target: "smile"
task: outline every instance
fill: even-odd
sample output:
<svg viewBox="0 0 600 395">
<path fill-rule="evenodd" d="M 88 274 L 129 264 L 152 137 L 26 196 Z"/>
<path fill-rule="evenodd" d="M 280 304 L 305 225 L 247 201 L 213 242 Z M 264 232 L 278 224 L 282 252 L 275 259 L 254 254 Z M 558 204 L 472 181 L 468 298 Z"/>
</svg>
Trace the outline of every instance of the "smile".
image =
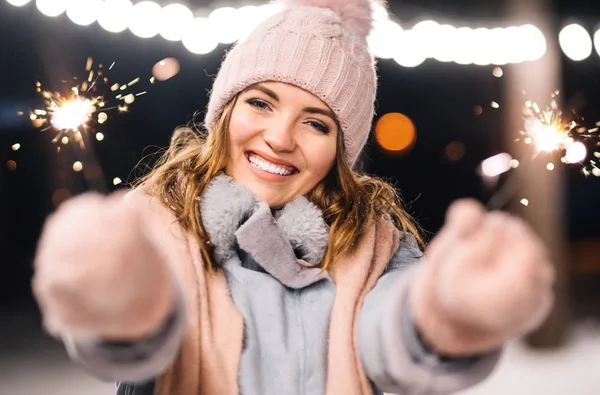
<svg viewBox="0 0 600 395">
<path fill-rule="evenodd" d="M 292 167 L 283 166 L 272 163 L 257 155 L 251 153 L 247 153 L 246 156 L 251 165 L 256 168 L 269 173 L 278 175 L 283 176 L 289 176 L 296 173 L 298 170 Z"/>
</svg>

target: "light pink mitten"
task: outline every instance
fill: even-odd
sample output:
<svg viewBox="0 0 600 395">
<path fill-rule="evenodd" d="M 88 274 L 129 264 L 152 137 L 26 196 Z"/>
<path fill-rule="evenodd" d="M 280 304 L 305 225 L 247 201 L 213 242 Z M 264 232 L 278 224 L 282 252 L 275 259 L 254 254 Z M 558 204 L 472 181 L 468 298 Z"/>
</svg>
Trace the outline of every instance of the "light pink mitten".
<svg viewBox="0 0 600 395">
<path fill-rule="evenodd" d="M 67 335 L 82 338 L 100 338 L 108 340 L 135 340 L 147 335 L 158 329 L 173 307 L 174 291 L 174 277 L 170 271 L 164 254 L 146 226 L 142 210 L 124 199 L 124 194 L 118 193 L 107 197 L 94 193 L 86 193 L 65 203 L 47 220 L 38 246 L 33 283 L 33 290 L 43 313 L 44 325 L 49 332 L 57 337 Z"/>
<path fill-rule="evenodd" d="M 426 250 L 424 264 L 411 287 L 411 306 L 417 325 L 427 340 L 446 354 L 469 354 L 485 352 L 499 346 L 508 339 L 523 334 L 536 328 L 548 314 L 553 302 L 553 291 L 554 271 L 542 241 L 524 221 L 501 212 L 487 212 L 477 201 L 463 200 L 453 204 L 448 213 L 445 225 Z"/>
</svg>

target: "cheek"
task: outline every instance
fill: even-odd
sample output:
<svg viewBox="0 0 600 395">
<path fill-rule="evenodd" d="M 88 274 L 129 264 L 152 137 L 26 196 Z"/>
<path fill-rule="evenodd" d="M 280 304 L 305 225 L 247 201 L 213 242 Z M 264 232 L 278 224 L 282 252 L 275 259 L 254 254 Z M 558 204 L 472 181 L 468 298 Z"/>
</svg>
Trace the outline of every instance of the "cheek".
<svg viewBox="0 0 600 395">
<path fill-rule="evenodd" d="M 333 165 L 336 155 L 336 138 L 328 138 L 318 141 L 314 141 L 306 145 L 305 151 L 305 157 L 309 166 L 313 171 L 313 173 L 319 175 L 319 177 L 324 177 L 329 171 Z"/>
<path fill-rule="evenodd" d="M 229 139 L 231 147 L 235 148 L 240 145 L 244 144 L 257 133 L 257 123 L 254 115 L 249 112 L 242 109 L 235 108 L 233 112 L 229 124 Z"/>
</svg>

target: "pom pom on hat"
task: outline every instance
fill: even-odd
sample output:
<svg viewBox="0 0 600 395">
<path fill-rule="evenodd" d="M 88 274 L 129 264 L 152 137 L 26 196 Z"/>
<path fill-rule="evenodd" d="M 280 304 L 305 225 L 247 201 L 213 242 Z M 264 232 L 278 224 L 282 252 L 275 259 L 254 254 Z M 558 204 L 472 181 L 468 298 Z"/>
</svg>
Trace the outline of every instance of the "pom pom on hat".
<svg viewBox="0 0 600 395">
<path fill-rule="evenodd" d="M 324 8 L 330 9 L 338 15 L 349 31 L 364 39 L 368 36 L 373 26 L 373 13 L 372 4 L 373 0 L 282 0 L 280 1 L 288 6 L 302 6 Z"/>
</svg>

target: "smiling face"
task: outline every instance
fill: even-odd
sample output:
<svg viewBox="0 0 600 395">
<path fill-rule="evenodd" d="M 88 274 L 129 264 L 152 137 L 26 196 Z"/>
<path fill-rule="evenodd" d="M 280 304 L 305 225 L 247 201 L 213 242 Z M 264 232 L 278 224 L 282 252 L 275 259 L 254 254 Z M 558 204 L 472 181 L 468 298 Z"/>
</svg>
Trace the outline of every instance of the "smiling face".
<svg viewBox="0 0 600 395">
<path fill-rule="evenodd" d="M 332 167 L 336 157 L 338 126 L 334 114 L 324 102 L 309 92 L 289 84 L 277 82 L 265 82 L 251 86 L 240 94 L 233 109 L 229 123 L 228 138 L 229 159 L 226 168 L 226 173 L 239 183 L 246 186 L 260 199 L 266 202 L 273 208 L 282 207 L 296 197 L 307 194 L 326 176 Z"/>
</svg>

